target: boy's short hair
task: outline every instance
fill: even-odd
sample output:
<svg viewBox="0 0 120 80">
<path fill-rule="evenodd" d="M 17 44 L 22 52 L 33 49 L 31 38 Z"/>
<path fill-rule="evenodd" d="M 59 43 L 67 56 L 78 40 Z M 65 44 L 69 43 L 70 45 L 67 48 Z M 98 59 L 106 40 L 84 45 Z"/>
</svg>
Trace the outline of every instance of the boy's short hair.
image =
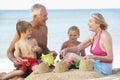
<svg viewBox="0 0 120 80">
<path fill-rule="evenodd" d="M 21 36 L 21 33 L 25 33 L 27 29 L 31 27 L 32 26 L 29 22 L 25 21 L 18 21 L 16 25 L 16 29 L 19 36 Z"/>
</svg>

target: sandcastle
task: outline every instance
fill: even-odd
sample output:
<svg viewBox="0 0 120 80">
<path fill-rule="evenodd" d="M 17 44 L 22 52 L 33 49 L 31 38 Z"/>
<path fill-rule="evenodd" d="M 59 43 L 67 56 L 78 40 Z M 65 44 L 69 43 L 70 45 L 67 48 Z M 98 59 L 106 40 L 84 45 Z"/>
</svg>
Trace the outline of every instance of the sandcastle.
<svg viewBox="0 0 120 80">
<path fill-rule="evenodd" d="M 40 64 L 39 64 L 38 68 L 32 73 L 34 74 L 38 74 L 50 72 L 50 69 L 48 64 L 46 63 L 42 63 Z"/>
<path fill-rule="evenodd" d="M 57 73 L 59 73 L 63 72 L 68 71 L 68 66 L 66 62 L 67 61 L 62 60 L 58 62 L 55 64 L 55 70 L 53 70 Z"/>
<path fill-rule="evenodd" d="M 24 79 L 27 80 L 86 80 L 96 78 L 102 77 L 103 76 L 99 73 L 95 71 L 94 71 L 92 66 L 93 66 L 91 62 L 89 61 L 91 60 L 82 60 L 81 63 L 82 61 L 79 71 L 78 69 L 74 69 L 68 70 L 68 67 L 66 62 L 62 60 L 60 61 L 55 64 L 55 68 L 54 71 L 56 72 L 50 71 L 49 65 L 48 67 L 48 64 L 42 63 L 40 64 L 37 70 L 36 70 L 26 78 Z"/>
<path fill-rule="evenodd" d="M 93 62 L 89 59 L 81 59 L 80 61 L 79 70 L 88 71 L 93 71 Z"/>
</svg>

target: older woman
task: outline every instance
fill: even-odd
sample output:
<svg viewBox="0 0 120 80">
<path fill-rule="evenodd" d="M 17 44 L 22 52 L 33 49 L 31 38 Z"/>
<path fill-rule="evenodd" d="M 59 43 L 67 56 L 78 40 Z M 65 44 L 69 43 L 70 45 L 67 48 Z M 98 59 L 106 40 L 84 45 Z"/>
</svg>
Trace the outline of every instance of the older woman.
<svg viewBox="0 0 120 80">
<path fill-rule="evenodd" d="M 85 58 L 89 58 L 93 60 L 91 61 L 94 61 L 94 70 L 106 75 L 108 75 L 112 73 L 112 69 L 113 55 L 112 43 L 112 39 L 110 35 L 106 30 L 108 26 L 103 16 L 99 13 L 95 13 L 91 14 L 88 24 L 89 28 L 89 30 L 93 32 L 93 34 L 92 34 L 82 43 L 75 47 L 67 48 L 63 49 L 61 52 L 61 54 L 65 54 L 64 55 L 70 52 L 77 51 L 79 51 L 86 48 L 86 47 L 91 46 L 90 51 L 93 54 L 91 55 L 86 55 Z M 72 53 L 67 57 L 70 59 L 76 62 L 79 60 L 80 60 L 81 57 L 73 53 Z"/>
</svg>

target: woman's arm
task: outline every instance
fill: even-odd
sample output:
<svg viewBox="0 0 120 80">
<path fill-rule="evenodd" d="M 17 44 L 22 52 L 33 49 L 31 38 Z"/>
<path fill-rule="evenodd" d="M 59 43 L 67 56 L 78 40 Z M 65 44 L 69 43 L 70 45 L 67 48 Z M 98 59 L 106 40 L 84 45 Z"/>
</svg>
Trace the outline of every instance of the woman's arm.
<svg viewBox="0 0 120 80">
<path fill-rule="evenodd" d="M 81 43 L 77 46 L 66 48 L 61 51 L 61 54 L 65 54 L 69 52 L 77 52 L 81 50 L 83 50 L 91 44 L 91 37 L 88 37 L 85 41 Z"/>
<path fill-rule="evenodd" d="M 89 36 L 86 40 L 77 46 L 78 50 L 83 50 L 87 47 L 91 45 L 92 41 L 91 43 L 91 36 Z"/>
</svg>

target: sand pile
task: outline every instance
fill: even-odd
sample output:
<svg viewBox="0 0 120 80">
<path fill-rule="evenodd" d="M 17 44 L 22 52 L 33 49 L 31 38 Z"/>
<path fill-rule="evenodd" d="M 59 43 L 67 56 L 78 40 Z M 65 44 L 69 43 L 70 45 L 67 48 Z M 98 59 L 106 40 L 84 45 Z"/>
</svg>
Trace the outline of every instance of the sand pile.
<svg viewBox="0 0 120 80">
<path fill-rule="evenodd" d="M 32 74 L 40 74 L 50 72 L 52 70 L 48 67 L 50 66 L 46 63 L 43 63 L 39 64 L 38 68 L 34 71 L 33 70 Z"/>
<path fill-rule="evenodd" d="M 24 80 L 82 80 L 95 78 L 102 77 L 102 75 L 94 71 L 83 71 L 76 69 L 72 69 L 70 70 L 65 72 L 59 73 L 51 72 L 39 74 L 34 74 L 29 76 Z"/>
<path fill-rule="evenodd" d="M 81 59 L 80 61 L 79 70 L 88 71 L 93 71 L 93 62 L 89 59 Z"/>
<path fill-rule="evenodd" d="M 81 69 L 74 69 L 68 70 L 67 63 L 65 61 L 61 61 L 57 63 L 56 63 L 54 71 L 52 71 L 50 72 L 49 66 L 45 64 L 42 63 L 42 67 L 41 68 L 41 64 L 40 64 L 38 69 L 28 76 L 25 80 L 82 80 L 96 78 L 98 78 L 104 76 L 99 73 L 92 70 L 94 69 L 92 69 L 93 67 L 91 64 L 92 63 L 88 60 L 84 60 L 86 61 L 82 61 L 87 64 L 82 64 L 81 67 Z M 88 64 L 89 65 L 90 68 L 88 68 Z M 90 66 L 91 65 L 91 67 Z"/>
<path fill-rule="evenodd" d="M 53 70 L 57 73 L 59 73 L 63 72 L 68 71 L 68 66 L 66 62 L 67 61 L 62 61 L 64 60 L 61 61 L 56 63 L 55 66 L 55 70 Z"/>
<path fill-rule="evenodd" d="M 84 64 L 81 64 L 81 69 L 75 69 L 67 70 L 66 63 L 62 62 L 59 62 L 56 66 L 56 72 L 50 71 L 50 69 L 47 64 L 45 69 L 45 67 L 40 67 L 40 66 L 39 64 L 39 69 L 35 72 L 34 72 L 28 76 L 25 80 L 120 80 L 120 68 L 116 69 L 113 69 L 113 74 L 108 76 L 104 76 L 101 74 L 97 72 L 93 71 L 93 70 L 92 66 L 93 67 L 92 63 L 88 60 L 82 62 L 84 62 Z M 43 71 L 40 70 L 45 70 L 45 72 Z M 89 68 L 86 67 L 91 67 Z M 63 69 L 62 67 L 63 65 Z M 60 71 L 61 70 L 63 71 Z"/>
</svg>

